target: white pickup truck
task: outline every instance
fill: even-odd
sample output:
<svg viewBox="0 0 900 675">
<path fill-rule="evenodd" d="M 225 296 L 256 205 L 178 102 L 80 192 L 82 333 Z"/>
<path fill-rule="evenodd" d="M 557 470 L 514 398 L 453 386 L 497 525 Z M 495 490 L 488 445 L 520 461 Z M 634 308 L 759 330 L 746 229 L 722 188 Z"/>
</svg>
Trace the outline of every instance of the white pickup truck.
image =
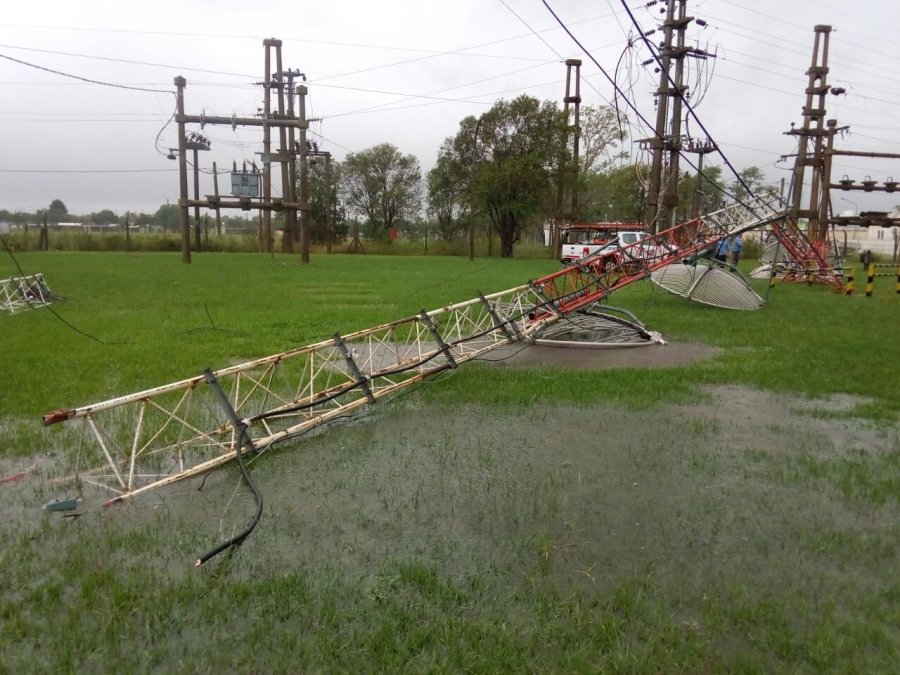
<svg viewBox="0 0 900 675">
<path fill-rule="evenodd" d="M 603 255 L 602 267 L 608 270 L 625 262 L 657 257 L 666 252 L 648 238 L 648 233 L 641 229 L 640 224 L 595 224 L 593 225 L 576 225 L 565 229 L 562 234 L 561 263 L 568 264 L 598 252 Z"/>
</svg>

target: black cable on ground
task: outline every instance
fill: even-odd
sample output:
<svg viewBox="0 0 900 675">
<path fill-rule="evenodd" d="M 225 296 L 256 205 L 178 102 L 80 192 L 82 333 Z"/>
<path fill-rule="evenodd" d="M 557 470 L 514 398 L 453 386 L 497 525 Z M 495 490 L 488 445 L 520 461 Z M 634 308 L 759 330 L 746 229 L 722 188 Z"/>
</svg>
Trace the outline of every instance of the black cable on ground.
<svg viewBox="0 0 900 675">
<path fill-rule="evenodd" d="M 247 424 L 239 419 L 214 375 L 208 368 L 204 373 L 206 381 L 212 387 L 230 419 L 235 430 L 237 439 L 236 455 L 241 474 L 253 493 L 256 504 L 256 513 L 243 531 L 216 546 L 196 560 L 194 567 L 198 567 L 213 557 L 231 547 L 239 544 L 255 529 L 262 515 L 263 503 L 262 495 L 250 477 L 243 459 L 243 453 L 245 445 L 251 451 L 256 451 L 247 431 Z"/>
<path fill-rule="evenodd" d="M 53 316 L 75 332 L 96 342 L 102 345 L 113 344 L 127 344 L 125 343 L 107 343 L 96 337 L 81 330 L 61 316 L 48 304 L 41 305 Z M 5 238 L 0 235 L 0 242 L 2 242 L 8 254 L 24 278 L 28 276 L 24 271 L 15 256 L 12 249 L 7 242 Z"/>
</svg>

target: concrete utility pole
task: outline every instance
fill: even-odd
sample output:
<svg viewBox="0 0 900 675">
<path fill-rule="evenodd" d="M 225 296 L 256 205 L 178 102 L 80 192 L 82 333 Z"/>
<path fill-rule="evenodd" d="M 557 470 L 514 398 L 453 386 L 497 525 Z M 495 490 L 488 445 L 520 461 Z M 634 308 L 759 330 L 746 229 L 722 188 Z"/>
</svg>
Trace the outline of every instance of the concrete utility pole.
<svg viewBox="0 0 900 675">
<path fill-rule="evenodd" d="M 580 68 L 583 62 L 578 59 L 566 59 L 565 64 L 567 69 L 563 112 L 566 120 L 567 130 L 571 127 L 573 135 L 573 149 L 571 159 L 568 155 L 568 148 L 564 151 L 560 158 L 557 181 L 557 192 L 555 214 L 551 235 L 552 244 L 555 256 L 559 258 L 560 244 L 560 231 L 566 221 L 572 222 L 578 218 L 578 183 L 580 136 Z M 571 205 L 568 214 L 563 211 L 565 183 L 570 183 L 570 189 Z M 574 124 L 569 128 L 569 120 L 570 104 L 574 104 Z M 568 133 L 564 142 L 568 144 Z M 572 85 L 573 79 L 574 68 L 574 90 Z"/>
<path fill-rule="evenodd" d="M 711 140 L 699 141 L 689 139 L 687 143 L 682 145 L 682 152 L 698 154 L 697 170 L 695 188 L 692 203 L 691 214 L 691 218 L 695 219 L 699 217 L 701 213 L 703 190 L 703 159 L 706 154 L 717 151 L 717 147 Z"/>
<path fill-rule="evenodd" d="M 295 89 L 298 96 L 298 106 L 299 118 L 301 125 L 299 129 L 300 183 L 300 217 L 301 263 L 306 264 L 310 263 L 309 212 L 308 150 L 307 141 L 306 98 L 308 88 L 304 85 L 300 85 Z M 296 185 L 296 181 L 292 181 L 292 185 Z"/>
<path fill-rule="evenodd" d="M 826 236 L 827 223 L 823 229 L 819 224 L 820 207 L 819 198 L 821 173 L 824 168 L 822 141 L 826 133 L 824 126 L 826 113 L 825 97 L 829 90 L 827 82 L 829 37 L 832 27 L 825 25 L 816 25 L 814 29 L 815 35 L 811 65 L 807 73 L 806 103 L 803 108 L 803 123 L 800 129 L 792 129 L 786 134 L 799 136 L 799 145 L 794 170 L 794 175 L 789 214 L 796 222 L 803 218 L 808 219 L 807 235 L 813 240 L 824 240 Z M 807 209 L 801 209 L 806 166 L 814 168 Z M 813 138 L 813 151 L 811 157 L 809 151 L 809 138 Z"/>
<path fill-rule="evenodd" d="M 289 168 L 290 159 L 287 141 L 287 129 L 281 125 L 278 129 L 279 137 L 278 160 L 281 164 L 282 201 L 292 201 L 291 196 L 294 192 L 291 183 L 291 172 Z M 285 75 L 283 66 L 280 42 L 276 50 L 276 71 L 273 75 L 272 82 L 277 91 L 277 113 L 279 118 L 284 118 L 286 112 L 285 99 L 286 94 L 292 96 L 292 91 L 285 92 Z M 296 237 L 293 213 L 282 211 L 283 231 L 283 251 L 292 253 Z"/>
<path fill-rule="evenodd" d="M 678 203 L 679 157 L 685 146 L 681 131 L 682 106 L 688 87 L 683 83 L 684 59 L 689 56 L 704 59 L 714 56 L 701 49 L 685 46 L 685 29 L 695 19 L 686 13 L 686 0 L 667 0 L 666 18 L 663 24 L 664 40 L 660 53 L 660 82 L 656 95 L 657 115 L 654 137 L 640 141 L 652 149 L 652 160 L 644 214 L 644 223 L 650 232 L 657 232 L 672 226 Z M 671 66 L 674 59 L 676 65 L 673 76 Z M 688 140 L 688 146 L 699 147 Z"/>
<path fill-rule="evenodd" d="M 268 122 L 271 117 L 271 89 L 272 83 L 271 60 L 271 49 L 276 48 L 280 55 L 281 41 L 273 38 L 263 40 L 264 50 L 264 79 L 262 85 L 264 89 L 264 96 L 262 116 L 264 121 L 263 130 L 263 151 L 262 158 L 263 170 L 262 177 L 263 201 L 271 204 L 271 131 Z M 260 214 L 262 219 L 260 224 L 267 253 L 271 253 L 273 249 L 273 235 L 270 210 Z"/>
<path fill-rule="evenodd" d="M 785 134 L 799 137 L 797 158 L 794 169 L 790 199 L 790 214 L 794 219 L 808 218 L 808 237 L 822 246 L 827 242 L 829 225 L 848 225 L 892 227 L 900 224 L 900 220 L 879 212 L 859 213 L 853 216 L 834 216 L 830 214 L 831 190 L 893 193 L 898 190 L 898 183 L 890 177 L 880 186 L 868 176 L 860 183 L 846 176 L 836 182 L 832 178 L 833 156 L 845 156 L 890 159 L 900 159 L 900 154 L 837 150 L 834 146 L 836 134 L 847 130 L 849 126 L 838 126 L 835 119 L 825 120 L 826 113 L 825 98 L 827 94 L 840 95 L 846 93 L 842 87 L 831 87 L 827 84 L 829 38 L 832 27 L 818 24 L 814 28 L 815 36 L 811 65 L 807 73 L 806 103 L 803 107 L 803 123 L 800 129 L 793 128 Z M 807 208 L 803 208 L 803 184 L 806 166 L 812 167 Z M 809 151 L 810 138 L 814 149 Z"/>
<path fill-rule="evenodd" d="M 660 190 L 663 168 L 662 162 L 665 145 L 666 124 L 668 115 L 668 97 L 672 93 L 669 86 L 670 64 L 670 54 L 672 45 L 675 5 L 675 0 L 668 0 L 666 19 L 664 23 L 664 43 L 661 53 L 662 64 L 660 74 L 660 80 L 656 98 L 657 114 L 654 137 L 649 141 L 652 152 L 652 158 L 644 217 L 644 223 L 648 230 L 654 233 L 658 231 L 658 224 L 660 200 Z"/>
<path fill-rule="evenodd" d="M 212 165 L 213 169 L 214 189 L 214 194 L 217 204 L 219 198 L 217 165 L 215 160 Z M 221 227 L 221 210 L 217 205 L 215 209 L 216 221 L 216 235 L 219 236 L 222 234 Z"/>
<path fill-rule="evenodd" d="M 194 207 L 194 221 L 195 243 L 195 250 L 199 251 L 203 248 L 201 246 L 199 192 L 199 168 L 198 151 L 210 151 L 210 146 L 209 141 L 205 137 L 198 133 L 192 132 L 186 140 L 186 149 L 192 151 L 193 163 Z"/>
<path fill-rule="evenodd" d="M 673 92 L 671 117 L 668 150 L 667 177 L 662 201 L 664 209 L 662 218 L 657 221 L 657 231 L 667 229 L 674 224 L 675 213 L 678 203 L 679 161 L 682 144 L 681 130 L 682 104 L 687 87 L 683 84 L 684 60 L 689 50 L 685 45 L 685 29 L 693 18 L 686 16 L 686 0 L 679 0 L 678 15 L 674 22 L 674 27 L 677 34 L 675 48 L 669 47 L 669 58 L 675 60 L 675 87 Z"/>
<path fill-rule="evenodd" d="M 284 194 L 285 201 L 297 202 L 297 149 L 294 128 L 287 128 L 287 143 L 284 147 L 288 162 L 282 166 L 286 172 L 288 189 Z M 294 89 L 293 80 L 298 71 L 290 71 L 286 73 L 287 81 L 286 86 L 288 116 L 293 117 L 295 113 L 294 102 L 296 93 Z M 295 242 L 298 237 L 296 212 L 287 209 L 284 214 L 285 222 L 289 223 Z"/>
</svg>

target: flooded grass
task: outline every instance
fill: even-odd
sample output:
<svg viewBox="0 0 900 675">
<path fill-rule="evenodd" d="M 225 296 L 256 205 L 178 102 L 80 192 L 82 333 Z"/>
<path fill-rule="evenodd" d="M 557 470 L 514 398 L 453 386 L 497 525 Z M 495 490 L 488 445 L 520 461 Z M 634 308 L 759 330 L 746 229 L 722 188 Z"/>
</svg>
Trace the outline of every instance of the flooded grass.
<svg viewBox="0 0 900 675">
<path fill-rule="evenodd" d="M 861 420 L 802 414 L 809 402 L 731 386 L 706 390 L 712 405 L 664 404 L 636 411 L 622 407 L 432 405 L 417 394 L 389 404 L 368 418 L 269 451 L 251 462 L 251 473 L 265 495 L 265 513 L 259 529 L 236 552 L 194 570 L 196 556 L 243 525 L 254 508 L 233 466 L 180 485 L 114 509 L 81 508 L 82 516 L 71 519 L 39 509 L 56 491 L 45 479 L 43 467 L 0 491 L 3 579 L 0 608 L 1 665 L 11 672 L 105 670 L 112 662 L 129 671 L 561 671 L 732 671 L 887 672 L 898 657 L 900 522 L 897 429 Z"/>
<path fill-rule="evenodd" d="M 399 400 L 370 409 L 372 416 L 270 449 L 250 465 L 266 501 L 261 526 L 240 548 L 196 570 L 196 557 L 244 526 L 255 506 L 234 465 L 109 510 L 98 509 L 100 491 L 57 484 L 77 453 L 79 430 L 40 427 L 41 413 L 96 401 L 378 323 L 520 283 L 557 267 L 553 261 L 475 261 L 438 257 L 318 256 L 310 267 L 282 257 L 203 255 L 184 267 L 175 255 L 22 254 L 68 300 L 55 307 L 63 317 L 102 342 L 88 340 L 42 310 L 3 320 L 0 479 L 15 477 L 0 486 L 0 672 L 370 672 L 374 671 L 891 672 L 900 660 L 900 465 L 896 327 L 900 295 L 843 298 L 821 289 L 780 285 L 760 312 L 724 312 L 692 305 L 639 283 L 615 298 L 670 341 L 669 347 L 606 358 L 601 372 L 583 352 L 567 361 L 535 352 L 489 364 L 471 364 Z M 48 500 L 82 496 L 75 513 L 43 510 Z"/>
</svg>

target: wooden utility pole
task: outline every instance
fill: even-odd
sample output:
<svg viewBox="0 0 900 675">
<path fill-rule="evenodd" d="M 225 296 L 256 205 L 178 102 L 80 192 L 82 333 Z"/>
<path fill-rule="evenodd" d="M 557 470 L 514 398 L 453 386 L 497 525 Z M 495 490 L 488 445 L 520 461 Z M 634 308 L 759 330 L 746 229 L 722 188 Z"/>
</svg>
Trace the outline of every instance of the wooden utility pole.
<svg viewBox="0 0 900 675">
<path fill-rule="evenodd" d="M 333 234 L 333 210 L 335 206 L 334 199 L 334 192 L 332 180 L 331 153 L 326 151 L 325 155 L 326 163 L 326 179 L 328 188 L 327 195 L 327 201 L 325 230 L 326 244 L 326 250 L 327 254 L 332 254 Z"/>
<path fill-rule="evenodd" d="M 180 222 L 182 234 L 182 263 L 191 263 L 190 236 L 189 224 L 187 168 L 186 162 L 187 142 L 185 134 L 184 91 L 186 84 L 185 78 L 179 76 L 174 79 L 176 87 L 176 120 L 178 128 L 178 152 L 179 174 L 179 198 L 178 203 L 180 210 Z"/>
<path fill-rule="evenodd" d="M 474 217 L 475 205 L 475 192 L 477 172 L 477 164 L 478 156 L 477 151 L 478 133 L 484 118 L 484 113 L 477 120 L 474 129 L 470 173 L 470 206 L 468 214 L 468 238 L 469 260 L 474 262 L 475 254 L 475 221 Z"/>
<path fill-rule="evenodd" d="M 38 247 L 40 251 L 49 251 L 48 222 L 48 214 L 47 210 L 44 210 L 42 224 L 39 235 L 39 245 Z"/>
</svg>

